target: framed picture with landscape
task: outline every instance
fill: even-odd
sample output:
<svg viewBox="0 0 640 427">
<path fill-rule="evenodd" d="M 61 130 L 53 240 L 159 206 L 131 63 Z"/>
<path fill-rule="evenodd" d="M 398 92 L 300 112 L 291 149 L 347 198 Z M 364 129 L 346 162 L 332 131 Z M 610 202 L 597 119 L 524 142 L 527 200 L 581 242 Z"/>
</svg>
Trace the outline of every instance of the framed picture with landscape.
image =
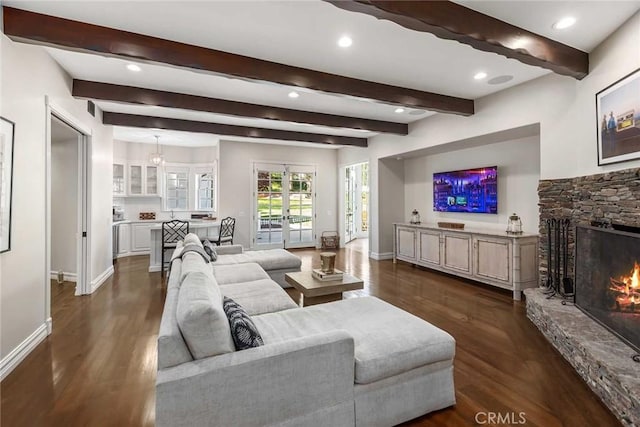
<svg viewBox="0 0 640 427">
<path fill-rule="evenodd" d="M 5 252 L 10 250 L 11 216 L 12 184 L 13 156 L 14 132 L 15 127 L 14 123 L 0 116 L 0 253 Z"/>
<path fill-rule="evenodd" d="M 640 158 L 640 68 L 609 86 L 596 94 L 596 107 L 598 123 L 598 165 L 602 165 L 632 160 Z"/>
</svg>

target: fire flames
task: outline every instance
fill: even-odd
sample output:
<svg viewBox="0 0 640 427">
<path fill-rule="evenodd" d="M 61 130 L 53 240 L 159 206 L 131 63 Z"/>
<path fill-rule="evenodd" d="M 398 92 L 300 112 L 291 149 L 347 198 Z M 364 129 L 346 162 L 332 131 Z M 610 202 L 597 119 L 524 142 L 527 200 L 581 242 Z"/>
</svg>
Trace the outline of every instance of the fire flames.
<svg viewBox="0 0 640 427">
<path fill-rule="evenodd" d="M 610 290 L 616 294 L 616 309 L 624 311 L 635 311 L 636 304 L 640 304 L 640 266 L 636 260 L 633 268 L 628 276 L 622 276 L 617 279 L 613 278 L 610 278 Z"/>
</svg>

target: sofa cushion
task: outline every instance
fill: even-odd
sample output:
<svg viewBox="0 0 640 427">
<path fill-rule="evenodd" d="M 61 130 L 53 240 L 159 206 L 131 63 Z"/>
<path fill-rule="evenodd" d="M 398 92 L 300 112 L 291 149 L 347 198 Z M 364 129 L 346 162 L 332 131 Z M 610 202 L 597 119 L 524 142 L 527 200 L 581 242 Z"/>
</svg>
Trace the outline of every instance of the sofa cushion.
<svg viewBox="0 0 640 427">
<path fill-rule="evenodd" d="M 177 320 L 182 334 L 194 359 L 200 359 L 234 351 L 235 347 L 231 336 L 229 324 L 222 305 L 222 294 L 212 275 L 197 271 L 189 273 L 184 279 L 181 285 L 178 298 L 177 313 Z"/>
<path fill-rule="evenodd" d="M 297 256 L 283 249 L 271 249 L 265 250 L 247 251 L 239 254 L 219 255 L 216 264 L 223 265 L 245 263 L 252 262 L 257 263 L 266 271 L 281 269 L 299 269 L 301 265 L 301 259 Z"/>
<path fill-rule="evenodd" d="M 452 360 L 455 352 L 455 340 L 448 333 L 413 315 L 374 297 L 349 298 L 348 299 L 330 303 L 260 315 L 252 318 L 260 331 L 266 345 L 338 329 L 346 330 L 355 339 L 355 383 L 366 384 L 436 362 Z"/>
<path fill-rule="evenodd" d="M 223 308 L 230 325 L 231 335 L 235 345 L 235 349 L 239 351 L 250 348 L 258 347 L 264 345 L 262 338 L 254 323 L 244 309 L 236 302 L 232 299 L 225 296 L 223 299 Z"/>
<path fill-rule="evenodd" d="M 269 279 L 269 275 L 256 263 L 235 264 L 217 265 L 217 263 L 212 265 L 213 273 L 219 285 L 224 285 L 265 279 Z"/>
<path fill-rule="evenodd" d="M 179 288 L 175 286 L 168 288 L 159 330 L 157 343 L 158 347 L 158 369 L 167 368 L 194 360 L 184 340 L 178 325 L 176 315 L 176 311 L 178 302 Z"/>
<path fill-rule="evenodd" d="M 185 236 L 184 241 L 184 245 L 193 244 L 203 247 L 202 243 L 199 237 L 194 233 L 189 233 Z"/>
<path fill-rule="evenodd" d="M 221 285 L 220 288 L 223 295 L 232 298 L 244 307 L 251 316 L 295 308 L 299 307 L 279 285 L 270 279 L 261 279 L 258 280 L 235 284 Z"/>
<path fill-rule="evenodd" d="M 180 273 L 180 283 L 182 283 L 187 275 L 194 272 L 200 272 L 208 275 L 212 275 L 211 264 L 205 262 L 203 258 L 198 254 L 194 252 L 187 252 L 182 258 L 182 263 Z"/>
</svg>

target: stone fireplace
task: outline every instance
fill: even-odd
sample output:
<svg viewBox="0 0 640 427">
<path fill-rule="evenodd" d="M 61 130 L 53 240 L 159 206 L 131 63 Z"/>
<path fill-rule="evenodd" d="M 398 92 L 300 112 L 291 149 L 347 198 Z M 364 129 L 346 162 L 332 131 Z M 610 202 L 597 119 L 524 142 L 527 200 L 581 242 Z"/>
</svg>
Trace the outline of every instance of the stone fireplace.
<svg viewBox="0 0 640 427">
<path fill-rule="evenodd" d="M 611 230 L 612 226 L 640 227 L 640 167 L 603 174 L 567 179 L 541 181 L 538 187 L 540 214 L 539 268 L 541 285 L 546 285 L 548 252 L 546 220 L 552 218 L 570 219 L 572 226 L 569 233 L 568 272 L 574 272 L 577 306 L 570 301 L 566 304 L 559 298 L 549 298 L 539 289 L 526 289 L 527 315 L 532 321 L 625 426 L 640 426 L 640 364 L 633 360 L 639 346 L 640 299 L 637 288 L 638 273 L 637 264 L 640 260 L 640 235 Z"/>
</svg>

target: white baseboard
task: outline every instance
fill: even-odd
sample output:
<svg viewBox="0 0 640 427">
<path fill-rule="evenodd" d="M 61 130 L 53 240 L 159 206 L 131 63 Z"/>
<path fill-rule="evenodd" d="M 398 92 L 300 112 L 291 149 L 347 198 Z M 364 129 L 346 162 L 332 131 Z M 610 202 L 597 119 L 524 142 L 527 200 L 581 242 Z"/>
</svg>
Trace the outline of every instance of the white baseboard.
<svg viewBox="0 0 640 427">
<path fill-rule="evenodd" d="M 71 282 L 77 282 L 77 273 L 63 272 L 64 277 L 64 281 Z M 57 280 L 57 272 L 51 270 L 50 275 L 50 279 L 53 280 Z"/>
<path fill-rule="evenodd" d="M 39 344 L 47 337 L 50 332 L 50 324 L 51 319 L 49 318 L 46 323 L 44 323 L 37 328 L 34 332 L 15 348 L 5 357 L 0 362 L 0 380 L 2 380 L 20 364 L 35 348 Z"/>
<path fill-rule="evenodd" d="M 392 259 L 393 257 L 393 252 L 383 252 L 385 253 L 369 252 L 369 257 L 375 260 L 385 260 Z"/>
<path fill-rule="evenodd" d="M 93 280 L 91 281 L 90 286 L 91 284 L 90 292 L 91 294 L 95 292 L 114 272 L 114 268 L 111 264 L 106 270 Z"/>
</svg>

